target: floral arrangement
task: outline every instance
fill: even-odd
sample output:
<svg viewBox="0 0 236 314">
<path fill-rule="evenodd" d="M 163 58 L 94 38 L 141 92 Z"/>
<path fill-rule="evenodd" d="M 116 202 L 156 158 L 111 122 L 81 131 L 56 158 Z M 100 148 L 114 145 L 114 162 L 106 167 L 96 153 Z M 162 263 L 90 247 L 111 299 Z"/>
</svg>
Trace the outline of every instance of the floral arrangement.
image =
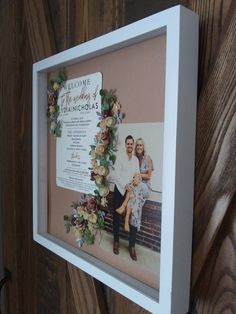
<svg viewBox="0 0 236 314">
<path fill-rule="evenodd" d="M 84 194 L 82 195 L 79 203 L 73 203 L 72 206 L 73 210 L 72 211 L 72 215 L 68 216 L 64 215 L 65 227 L 68 234 L 72 228 L 75 235 L 75 237 L 79 247 L 81 247 L 85 241 L 89 245 L 94 243 L 95 236 L 98 229 L 99 230 L 104 229 L 104 217 L 105 213 L 100 209 L 94 196 Z"/>
<path fill-rule="evenodd" d="M 113 167 L 116 159 L 115 153 L 116 149 L 116 138 L 117 124 L 122 122 L 123 115 L 121 112 L 121 106 L 117 100 L 114 90 L 110 90 L 100 89 L 101 101 L 101 112 L 97 112 L 100 120 L 98 124 L 99 130 L 94 138 L 94 142 L 91 146 L 90 156 L 91 158 L 91 180 L 95 182 L 96 188 L 93 195 L 83 195 L 79 203 L 72 203 L 73 210 L 72 214 L 64 216 L 65 226 L 68 233 L 72 227 L 79 246 L 81 247 L 84 242 L 88 244 L 93 244 L 94 242 L 97 231 L 104 229 L 104 220 L 105 214 L 104 210 L 108 205 L 109 185 L 107 179 L 109 172 Z"/>
<path fill-rule="evenodd" d="M 66 80 L 65 74 L 61 72 L 60 72 L 58 76 L 50 81 L 50 85 L 48 89 L 48 100 L 47 115 L 49 119 L 49 132 L 57 137 L 61 137 L 61 130 L 62 124 L 60 120 L 58 120 L 59 113 L 59 109 L 60 109 L 57 103 L 58 99 L 59 92 L 63 82 Z"/>
<path fill-rule="evenodd" d="M 123 115 L 121 112 L 121 106 L 117 100 L 114 90 L 106 91 L 108 90 L 100 90 L 101 100 L 101 113 L 97 113 L 100 117 L 100 122 L 98 123 L 99 131 L 96 135 L 94 141 L 94 145 L 91 145 L 91 150 L 90 152 L 92 169 L 91 167 L 91 180 L 96 182 L 97 189 L 93 192 L 95 192 L 97 202 L 103 207 L 107 207 L 107 197 L 109 193 L 109 187 L 107 182 L 107 178 L 109 171 L 113 167 L 116 158 L 115 154 L 116 148 L 116 138 L 117 124 L 122 122 Z"/>
</svg>

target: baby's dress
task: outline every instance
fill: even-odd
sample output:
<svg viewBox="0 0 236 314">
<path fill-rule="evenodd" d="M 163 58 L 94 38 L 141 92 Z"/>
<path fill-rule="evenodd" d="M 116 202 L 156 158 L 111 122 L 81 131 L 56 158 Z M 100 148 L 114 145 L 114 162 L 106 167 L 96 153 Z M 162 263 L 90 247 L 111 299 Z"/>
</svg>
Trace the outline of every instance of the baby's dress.
<svg viewBox="0 0 236 314">
<path fill-rule="evenodd" d="M 127 207 L 131 208 L 132 210 L 130 218 L 130 224 L 135 227 L 137 227 L 138 231 L 140 230 L 141 220 L 142 212 L 142 208 L 145 202 L 144 193 L 143 189 L 144 189 L 143 185 L 146 185 L 142 182 L 141 182 L 136 186 L 134 187 L 133 191 L 133 195 L 131 199 L 129 201 Z"/>
<path fill-rule="evenodd" d="M 150 184 L 150 180 L 143 180 L 143 181 L 138 184 L 138 185 L 134 187 L 133 192 L 133 196 L 129 201 L 127 206 L 131 208 L 132 210 L 130 218 L 130 224 L 135 227 L 137 227 L 138 231 L 140 230 L 141 221 L 142 215 L 142 208 L 144 204 L 146 199 L 149 197 L 151 188 Z M 148 173 L 149 162 L 150 158 L 148 155 L 145 155 L 142 161 L 140 169 L 140 173 Z"/>
</svg>

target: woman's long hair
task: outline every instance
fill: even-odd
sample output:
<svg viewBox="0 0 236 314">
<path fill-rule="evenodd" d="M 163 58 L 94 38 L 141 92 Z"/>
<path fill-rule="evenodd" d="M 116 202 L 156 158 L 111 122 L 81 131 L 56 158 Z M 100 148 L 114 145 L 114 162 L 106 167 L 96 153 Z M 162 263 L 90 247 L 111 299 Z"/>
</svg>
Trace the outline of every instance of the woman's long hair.
<svg viewBox="0 0 236 314">
<path fill-rule="evenodd" d="M 139 161 L 140 166 L 142 161 L 144 154 L 145 156 L 145 149 L 144 140 L 142 138 L 138 138 L 135 142 L 135 155 L 138 159 Z M 138 155 L 136 150 L 137 144 L 138 141 L 142 141 L 143 146 L 143 150 L 142 154 Z"/>
</svg>

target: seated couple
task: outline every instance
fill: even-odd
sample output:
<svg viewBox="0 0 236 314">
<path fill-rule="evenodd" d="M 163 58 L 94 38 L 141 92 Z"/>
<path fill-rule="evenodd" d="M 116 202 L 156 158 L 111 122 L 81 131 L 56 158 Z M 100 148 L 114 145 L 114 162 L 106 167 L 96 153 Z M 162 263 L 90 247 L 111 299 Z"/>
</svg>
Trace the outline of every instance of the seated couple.
<svg viewBox="0 0 236 314">
<path fill-rule="evenodd" d="M 129 232 L 129 252 L 132 259 L 136 261 L 137 257 L 135 250 L 136 235 L 140 228 L 142 212 L 142 208 L 150 193 L 151 188 L 150 185 L 150 180 L 153 169 L 152 161 L 150 157 L 145 154 L 144 146 L 144 142 L 140 137 L 136 142 L 134 146 L 134 138 L 130 135 L 125 138 L 125 154 L 118 156 L 115 165 L 115 178 L 114 201 L 113 226 L 114 238 L 113 251 L 115 255 L 119 254 L 119 228 L 121 215 L 126 213 L 124 229 Z"/>
</svg>

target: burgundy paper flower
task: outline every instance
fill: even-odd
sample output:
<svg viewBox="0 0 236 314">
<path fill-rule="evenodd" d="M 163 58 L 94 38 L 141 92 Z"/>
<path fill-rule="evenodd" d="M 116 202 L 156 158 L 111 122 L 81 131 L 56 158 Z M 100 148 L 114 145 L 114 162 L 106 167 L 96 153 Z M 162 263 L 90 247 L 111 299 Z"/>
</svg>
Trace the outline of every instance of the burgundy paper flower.
<svg viewBox="0 0 236 314">
<path fill-rule="evenodd" d="M 95 176 L 97 175 L 93 172 L 91 172 L 90 179 L 91 181 L 95 181 Z"/>
<path fill-rule="evenodd" d="M 56 95 L 53 93 L 49 93 L 48 96 L 48 104 L 52 106 L 54 106 L 56 103 Z"/>
<path fill-rule="evenodd" d="M 87 203 L 87 209 L 93 211 L 95 211 L 97 208 L 97 204 L 96 199 L 92 197 L 92 199 L 91 197 Z"/>
<path fill-rule="evenodd" d="M 108 141 L 109 139 L 109 133 L 107 131 L 103 131 L 101 134 L 101 140 L 104 141 Z"/>
<path fill-rule="evenodd" d="M 111 116 L 110 110 L 104 110 L 102 114 L 103 117 L 105 118 L 109 116 Z"/>
</svg>

